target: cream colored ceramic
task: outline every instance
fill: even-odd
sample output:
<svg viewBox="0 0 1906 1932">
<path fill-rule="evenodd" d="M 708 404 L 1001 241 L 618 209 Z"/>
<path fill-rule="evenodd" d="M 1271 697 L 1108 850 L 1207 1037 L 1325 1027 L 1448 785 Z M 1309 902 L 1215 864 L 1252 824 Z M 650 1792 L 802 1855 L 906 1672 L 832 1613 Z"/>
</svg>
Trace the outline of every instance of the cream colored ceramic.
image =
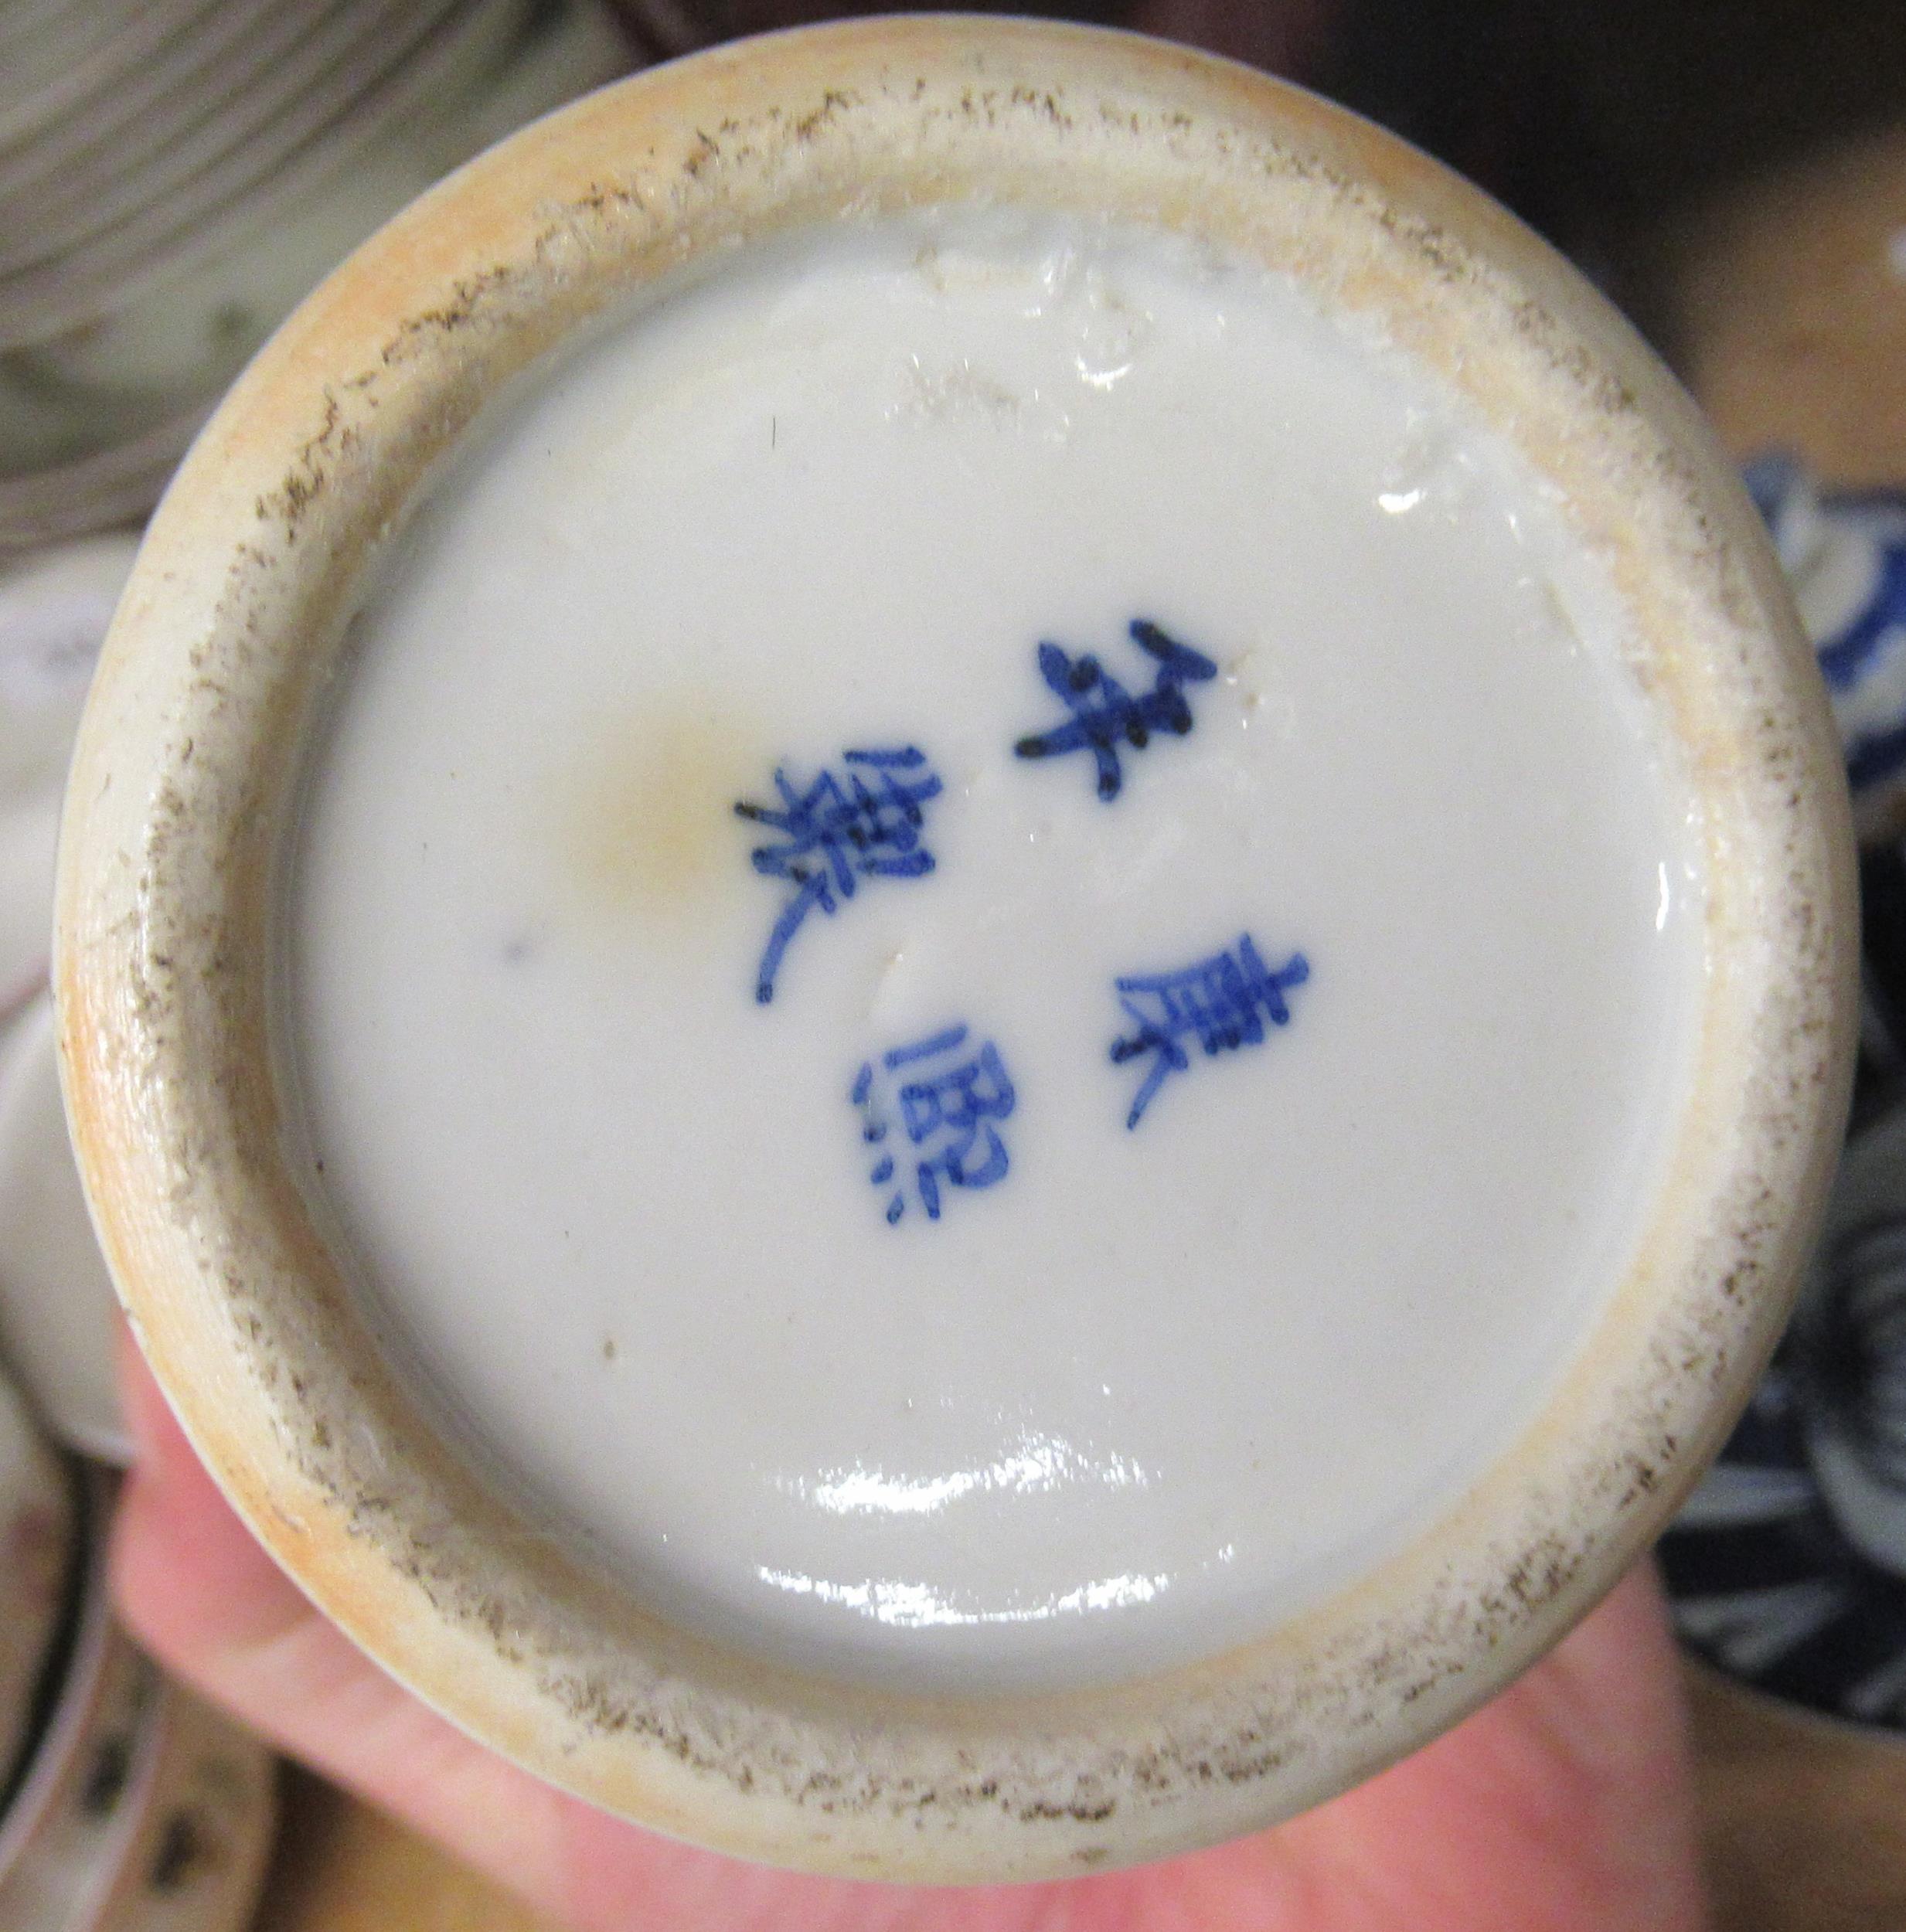
<svg viewBox="0 0 1906 1932">
<path fill-rule="evenodd" d="M 56 972 L 67 1101 L 107 1256 L 152 1362 L 211 1468 L 260 1537 L 315 1600 L 394 1673 L 479 1737 L 603 1807 L 723 1849 L 824 1871 L 911 1879 L 1018 1879 L 1089 1871 L 1247 1831 L 1326 1797 L 1431 1737 L 1523 1669 L 1595 1600 L 1647 1543 L 1721 1438 L 1778 1331 L 1819 1205 L 1844 1109 L 1853 1008 L 1854 896 L 1846 796 L 1818 680 L 1754 514 L 1683 397 L 1623 324 L 1566 265 L 1476 192 L 1378 131 L 1247 70 L 1136 39 L 1055 27 L 921 19 L 847 25 L 723 49 L 622 84 L 526 131 L 416 205 L 329 281 L 261 354 L 205 434 L 153 523 L 83 724 L 64 831 Z M 1547 478 L 1618 585 L 1698 789 L 1707 851 L 1710 977 L 1693 1097 L 1644 1256 L 1535 1425 L 1432 1533 L 1312 1612 L 1210 1662 L 1100 1691 L 965 1701 L 822 1685 L 664 1625 L 513 1512 L 435 1433 L 382 1359 L 282 1158 L 265 999 L 273 883 L 298 736 L 328 675 L 360 563 L 487 396 L 527 364 L 686 257 L 830 216 L 982 199 L 1161 224 L 1252 253 L 1382 325 L 1466 394 Z"/>
</svg>

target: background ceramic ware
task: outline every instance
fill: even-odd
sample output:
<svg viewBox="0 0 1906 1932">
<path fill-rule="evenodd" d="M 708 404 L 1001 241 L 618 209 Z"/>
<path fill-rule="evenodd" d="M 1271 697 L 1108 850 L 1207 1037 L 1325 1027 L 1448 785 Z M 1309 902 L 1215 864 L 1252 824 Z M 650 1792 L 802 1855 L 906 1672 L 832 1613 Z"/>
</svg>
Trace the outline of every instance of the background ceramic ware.
<svg viewBox="0 0 1906 1932">
<path fill-rule="evenodd" d="M 36 1697 L 51 1656 L 64 1606 L 70 1566 L 75 1548 L 75 1509 L 70 1474 L 41 1438 L 25 1406 L 10 1384 L 0 1379 L 0 1794 L 11 1788 L 36 1716 Z"/>
<path fill-rule="evenodd" d="M 1794 1322 L 1741 1421 L 1660 1544 L 1660 1563 L 1683 1640 L 1720 1670 L 1781 1700 L 1856 1726 L 1906 1731 L 1906 1105 L 1901 1105 L 1900 1043 L 1889 1037 L 1869 1046 L 1863 1061 L 1889 1083 L 1846 1145 L 1823 1234 Z M 1870 954 L 1867 1034 L 1887 1031 L 1906 985 Z"/>
<path fill-rule="evenodd" d="M 1816 646 L 1840 727 L 1861 835 L 1869 839 L 1901 830 L 1906 787 L 1906 497 L 1889 491 L 1823 492 L 1795 460 L 1773 454 L 1749 466 L 1748 483 L 1769 525 L 1804 623 Z"/>
<path fill-rule="evenodd" d="M 1662 1542 L 1661 1564 L 1683 1640 L 1724 1673 L 1785 1702 L 1860 1726 L 1906 1730 L 1906 863 L 1897 842 L 1906 786 L 1906 498 L 1885 489 L 1824 492 L 1794 458 L 1772 454 L 1749 466 L 1749 483 L 1773 534 L 1833 696 L 1866 849 L 1862 864 L 1865 964 L 1860 1093 L 1824 1229 L 1795 1320 L 1738 1427 Z"/>
<path fill-rule="evenodd" d="M 0 550 L 38 544 L 143 515 L 215 398 L 277 319 L 344 252 L 431 182 L 523 121 L 628 69 L 635 50 L 602 0 L 308 0 L 218 5 L 106 2 L 6 22 L 0 45 Z"/>
<path fill-rule="evenodd" d="M 44 982 L 51 935 L 52 884 L 59 810 L 71 743 L 97 653 L 128 573 L 136 546 L 129 536 L 97 537 L 0 566 L 0 1023 L 12 1015 Z"/>
<path fill-rule="evenodd" d="M 111 536 L 90 538 L 0 566 L 0 1356 L 22 1380 L 38 1417 L 72 1448 L 121 1461 L 128 1452 L 114 1387 L 113 1300 L 80 1196 L 56 1087 L 50 1010 L 45 990 L 57 820 L 71 740 L 97 650 L 133 561 L 134 539 Z"/>
<path fill-rule="evenodd" d="M 152 1717 L 159 1696 L 159 1675 L 119 1631 L 111 1610 L 104 1532 L 113 1502 L 111 1479 L 96 1474 L 84 1483 L 86 1536 L 82 1571 L 71 1607 L 72 1623 L 51 1688 L 49 1713 L 13 1798 L 0 1821 L 0 1921 L 11 1927 L 67 1928 L 104 1896 L 131 1832 L 127 1794 L 134 1764 L 153 1735 Z"/>
<path fill-rule="evenodd" d="M 1452 1723 L 1542 1651 L 1616 1578 L 1693 1478 L 1772 1346 L 1823 1189 L 1843 1112 L 1853 1017 L 1851 840 L 1826 709 L 1763 536 L 1673 386 L 1584 284 L 1472 192 L 1368 128 L 1268 81 L 1172 49 L 1060 29 L 932 21 L 829 29 L 710 54 L 601 96 L 508 145 L 394 224 L 327 285 L 249 371 L 158 516 L 83 727 L 63 858 L 58 988 L 69 1104 L 108 1257 L 156 1369 L 227 1493 L 305 1589 L 386 1665 L 476 1734 L 600 1804 L 720 1847 L 824 1870 L 943 1880 L 1047 1876 L 1155 1855 L 1254 1827 L 1326 1795 Z M 1506 1457 L 1431 1538 L 1333 1603 L 1210 1664 L 1101 1691 L 963 1702 L 825 1685 L 658 1622 L 554 1539 L 537 1536 L 431 1427 L 378 1349 L 279 1156 L 265 1000 L 271 867 L 295 728 L 365 555 L 487 396 L 611 301 L 693 250 L 855 207 L 982 195 L 1180 220 L 1373 298 L 1421 354 L 1475 366 L 1475 342 L 1497 328 L 1484 410 L 1516 393 L 1520 447 L 1563 465 L 1564 495 L 1618 553 L 1639 622 L 1678 641 L 1663 657 L 1700 722 L 1703 803 L 1731 881 L 1727 972 L 1709 982 L 1710 1055 L 1676 1161 L 1690 1218 L 1598 1331 L 1533 1447 Z M 213 661 L 222 672 L 216 714 L 190 696 Z M 145 1069 L 136 1099 L 112 1069 Z"/>
<path fill-rule="evenodd" d="M 126 1804 L 134 1825 L 108 1888 L 90 1915 L 70 1922 L 73 1932 L 236 1932 L 250 1922 L 269 1859 L 276 1812 L 276 1767 L 264 1747 L 203 1702 L 169 1683 L 162 1685 L 144 1760 L 135 1766 Z"/>
<path fill-rule="evenodd" d="M 18 1932 L 237 1932 L 255 1904 L 272 1838 L 276 1773 L 267 1749 L 166 1680 L 120 1630 L 112 1611 L 106 1560 L 114 1488 L 111 1477 L 96 1472 L 85 1481 L 87 1558 L 72 1607 L 73 1624 L 50 1689 L 49 1716 L 0 1825 L 0 1923 Z"/>
<path fill-rule="evenodd" d="M 116 1300 L 94 1239 L 73 1162 L 60 1093 L 50 998 L 42 994 L 0 1040 L 0 1354 L 30 1393 L 39 1420 L 66 1447 L 118 1465 L 131 1463 L 133 1450 L 119 1406 L 116 1381 Z"/>
</svg>

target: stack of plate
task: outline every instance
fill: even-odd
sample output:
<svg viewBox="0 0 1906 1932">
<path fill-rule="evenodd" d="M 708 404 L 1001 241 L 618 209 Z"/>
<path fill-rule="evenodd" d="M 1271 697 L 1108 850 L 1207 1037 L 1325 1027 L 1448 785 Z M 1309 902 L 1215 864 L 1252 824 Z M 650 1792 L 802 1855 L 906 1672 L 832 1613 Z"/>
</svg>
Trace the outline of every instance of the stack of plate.
<svg viewBox="0 0 1906 1932">
<path fill-rule="evenodd" d="M 104 1557 L 116 1481 L 103 1464 L 124 1460 L 128 1447 L 113 1392 L 112 1293 L 86 1216 L 60 1110 L 46 975 L 56 817 L 73 730 L 97 647 L 131 563 L 131 539 L 100 536 L 0 567 L 0 1932 L 235 1932 L 249 1920 L 271 1843 L 274 1767 L 267 1750 L 163 1677 L 121 1632 L 111 1610 Z"/>
<path fill-rule="evenodd" d="M 113 1479 L 97 1471 L 79 1478 L 43 1454 L 39 1473 L 53 1475 L 40 1520 L 58 1524 L 67 1587 L 51 1590 L 52 1617 L 37 1597 L 24 1606 L 43 1645 L 24 1753 L 18 1756 L 0 1825 L 0 1923 L 10 1932 L 237 1932 L 250 1919 L 271 1849 L 275 1805 L 274 1761 L 262 1746 L 162 1675 L 120 1631 L 111 1612 L 104 1557 Z M 0 1580 L 0 1604 L 17 1611 L 15 1579 Z"/>
<path fill-rule="evenodd" d="M 148 508 L 217 395 L 279 318 L 356 242 L 444 172 L 527 119 L 628 68 L 631 47 L 601 0 L 7 0 L 0 8 L 0 1932 L 236 1932 L 251 1916 L 272 1838 L 274 1764 L 267 1750 L 162 1675 L 118 1629 L 110 1606 L 104 1552 L 125 1434 L 113 1393 L 113 1298 L 81 1199 L 60 1104 L 47 975 L 53 849 L 66 764 L 93 660 L 132 560 L 129 535 L 49 541 L 134 521 Z"/>
<path fill-rule="evenodd" d="M 111 1462 L 124 1461 L 129 1450 L 114 1396 L 114 1294 L 92 1233 L 70 1151 L 58 1087 L 53 1020 L 47 985 L 57 820 L 71 744 L 98 648 L 131 569 L 135 545 L 131 536 L 102 535 L 0 565 L 0 1362 L 22 1384 L 40 1420 L 68 1449 Z M 2 1914 L 0 1932 L 14 1932 Z"/>
<path fill-rule="evenodd" d="M 209 407 L 277 321 L 355 243 L 434 180 L 521 122 L 628 68 L 632 48 L 602 0 L 12 0 L 0 13 L 0 549 L 132 521 L 148 509 Z"/>
</svg>

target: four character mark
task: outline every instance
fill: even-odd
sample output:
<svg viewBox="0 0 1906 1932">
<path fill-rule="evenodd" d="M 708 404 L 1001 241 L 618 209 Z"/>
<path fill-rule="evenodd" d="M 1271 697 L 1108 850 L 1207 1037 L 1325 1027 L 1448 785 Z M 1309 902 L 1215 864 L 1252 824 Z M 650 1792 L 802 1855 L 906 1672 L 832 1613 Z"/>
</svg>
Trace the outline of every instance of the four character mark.
<svg viewBox="0 0 1906 1932">
<path fill-rule="evenodd" d="M 922 750 L 910 745 L 844 751 L 838 770 L 824 768 L 806 785 L 796 785 L 782 767 L 773 774 L 778 804 L 737 802 L 736 814 L 776 835 L 751 852 L 754 869 L 794 887 L 776 920 L 756 971 L 756 1001 L 771 1003 L 786 949 L 811 911 L 832 917 L 865 879 L 917 879 L 936 869 L 925 840 L 927 808 L 943 787 Z M 958 1023 L 863 1063 L 850 1091 L 890 1225 L 916 1202 L 930 1221 L 941 1218 L 944 1189 L 984 1189 L 1006 1177 L 1010 1159 L 999 1126 L 1013 1114 L 1016 1092 L 998 1045 L 989 1039 L 969 1048 L 968 1026 Z M 1292 1017 L 1288 995 L 1309 980 L 1310 967 L 1301 952 L 1271 970 L 1247 933 L 1232 947 L 1171 971 L 1118 978 L 1114 988 L 1136 1031 L 1111 1043 L 1113 1063 L 1150 1056 L 1125 1122 L 1135 1130 L 1167 1077 L 1188 1070 L 1193 1045 L 1207 1057 L 1260 1043 Z M 1128 635 L 1156 667 L 1151 689 L 1134 696 L 1089 652 L 1074 657 L 1050 641 L 1037 646 L 1039 672 L 1070 714 L 1064 723 L 1016 743 L 1016 755 L 1032 760 L 1089 750 L 1096 766 L 1098 798 L 1111 803 L 1122 789 L 1121 749 L 1143 750 L 1156 732 L 1186 736 L 1195 722 L 1186 689 L 1216 677 L 1217 665 L 1145 618 L 1132 621 Z"/>
</svg>

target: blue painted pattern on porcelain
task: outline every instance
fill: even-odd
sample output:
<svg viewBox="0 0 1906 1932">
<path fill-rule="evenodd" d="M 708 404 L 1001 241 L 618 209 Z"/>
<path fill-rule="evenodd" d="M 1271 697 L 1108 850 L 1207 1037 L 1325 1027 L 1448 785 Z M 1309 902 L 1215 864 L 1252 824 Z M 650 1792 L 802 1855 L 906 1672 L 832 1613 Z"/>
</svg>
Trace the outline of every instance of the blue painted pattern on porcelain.
<svg viewBox="0 0 1906 1932">
<path fill-rule="evenodd" d="M 832 917 L 866 879 L 918 879 L 937 869 L 926 841 L 927 809 L 944 786 L 920 747 L 906 743 L 887 748 L 849 750 L 803 784 L 781 766 L 773 774 L 777 803 L 737 802 L 735 813 L 774 835 L 750 853 L 754 871 L 791 886 L 757 966 L 755 1000 L 771 1004 L 787 948 L 812 912 Z M 868 1177 L 892 1226 L 914 1209 L 938 1222 L 950 1190 L 985 1191 L 1007 1178 L 1012 1162 L 1002 1127 L 1014 1114 L 1018 1095 L 999 1046 L 960 1022 L 864 1060 L 849 1089 L 869 1159 Z M 1307 957 L 1294 951 L 1274 970 L 1247 931 L 1226 949 L 1160 971 L 1116 978 L 1114 989 L 1135 1030 L 1109 1044 L 1113 1063 L 1146 1061 L 1125 1121 L 1135 1131 L 1168 1078 L 1190 1070 L 1194 1050 L 1207 1058 L 1261 1044 L 1292 1020 L 1289 995 L 1311 978 Z M 1117 799 L 1123 786 L 1122 752 L 1145 750 L 1156 732 L 1186 736 L 1196 724 L 1186 689 L 1215 679 L 1216 663 L 1141 617 L 1127 624 L 1130 640 L 1155 668 L 1152 689 L 1134 694 L 1087 651 L 1075 657 L 1049 640 L 1036 646 L 1041 679 L 1070 714 L 1067 722 L 1014 745 L 1021 760 L 1089 753 L 1101 801 Z"/>
<path fill-rule="evenodd" d="M 773 774 L 781 802 L 778 808 L 742 801 L 734 807 L 737 815 L 781 835 L 780 842 L 756 847 L 751 855 L 754 869 L 765 876 L 788 880 L 797 888 L 778 918 L 757 969 L 756 998 L 761 1004 L 771 1002 L 785 949 L 810 911 L 833 916 L 840 902 L 853 898 L 859 878 L 915 879 L 934 871 L 935 861 L 924 842 L 925 807 L 942 789 L 922 752 L 911 745 L 893 749 L 849 750 L 842 754 L 843 777 L 825 770 L 805 789 L 793 785 L 783 767 Z"/>
<path fill-rule="evenodd" d="M 1073 658 L 1054 642 L 1041 641 L 1036 658 L 1043 680 L 1071 713 L 1068 721 L 1044 733 L 1020 738 L 1013 748 L 1019 758 L 1043 758 L 1089 749 L 1097 767 L 1097 794 L 1108 803 L 1118 797 L 1123 782 L 1119 747 L 1142 751 L 1156 731 L 1183 736 L 1192 731 L 1195 721 L 1183 687 L 1215 678 L 1217 667 L 1210 659 L 1171 638 L 1156 623 L 1141 617 L 1128 624 L 1129 637 L 1158 666 L 1152 689 L 1134 697 L 1089 651 Z"/>
<path fill-rule="evenodd" d="M 1109 1051 L 1112 1061 L 1120 1064 L 1149 1053 L 1152 1061 L 1128 1111 L 1127 1129 L 1135 1130 L 1167 1077 L 1190 1066 L 1186 1042 L 1194 1042 L 1207 1057 L 1264 1043 L 1268 1027 L 1284 1027 L 1292 1018 L 1286 994 L 1309 981 L 1311 968 L 1302 953 L 1295 953 L 1275 971 L 1268 968 L 1247 933 L 1231 948 L 1166 973 L 1118 978 L 1115 983 L 1121 1004 L 1138 1026 L 1135 1034 L 1115 1041 Z"/>
<path fill-rule="evenodd" d="M 999 1127 L 1013 1114 L 1017 1097 L 998 1046 L 989 1039 L 969 1049 L 968 1026 L 957 1023 L 862 1064 L 849 1095 L 861 1116 L 863 1141 L 873 1154 L 870 1182 L 886 1192 L 885 1215 L 889 1225 L 898 1223 L 914 1199 L 930 1220 L 941 1218 L 943 1186 L 975 1190 L 991 1188 L 1006 1177 L 1010 1157 Z"/>
</svg>

